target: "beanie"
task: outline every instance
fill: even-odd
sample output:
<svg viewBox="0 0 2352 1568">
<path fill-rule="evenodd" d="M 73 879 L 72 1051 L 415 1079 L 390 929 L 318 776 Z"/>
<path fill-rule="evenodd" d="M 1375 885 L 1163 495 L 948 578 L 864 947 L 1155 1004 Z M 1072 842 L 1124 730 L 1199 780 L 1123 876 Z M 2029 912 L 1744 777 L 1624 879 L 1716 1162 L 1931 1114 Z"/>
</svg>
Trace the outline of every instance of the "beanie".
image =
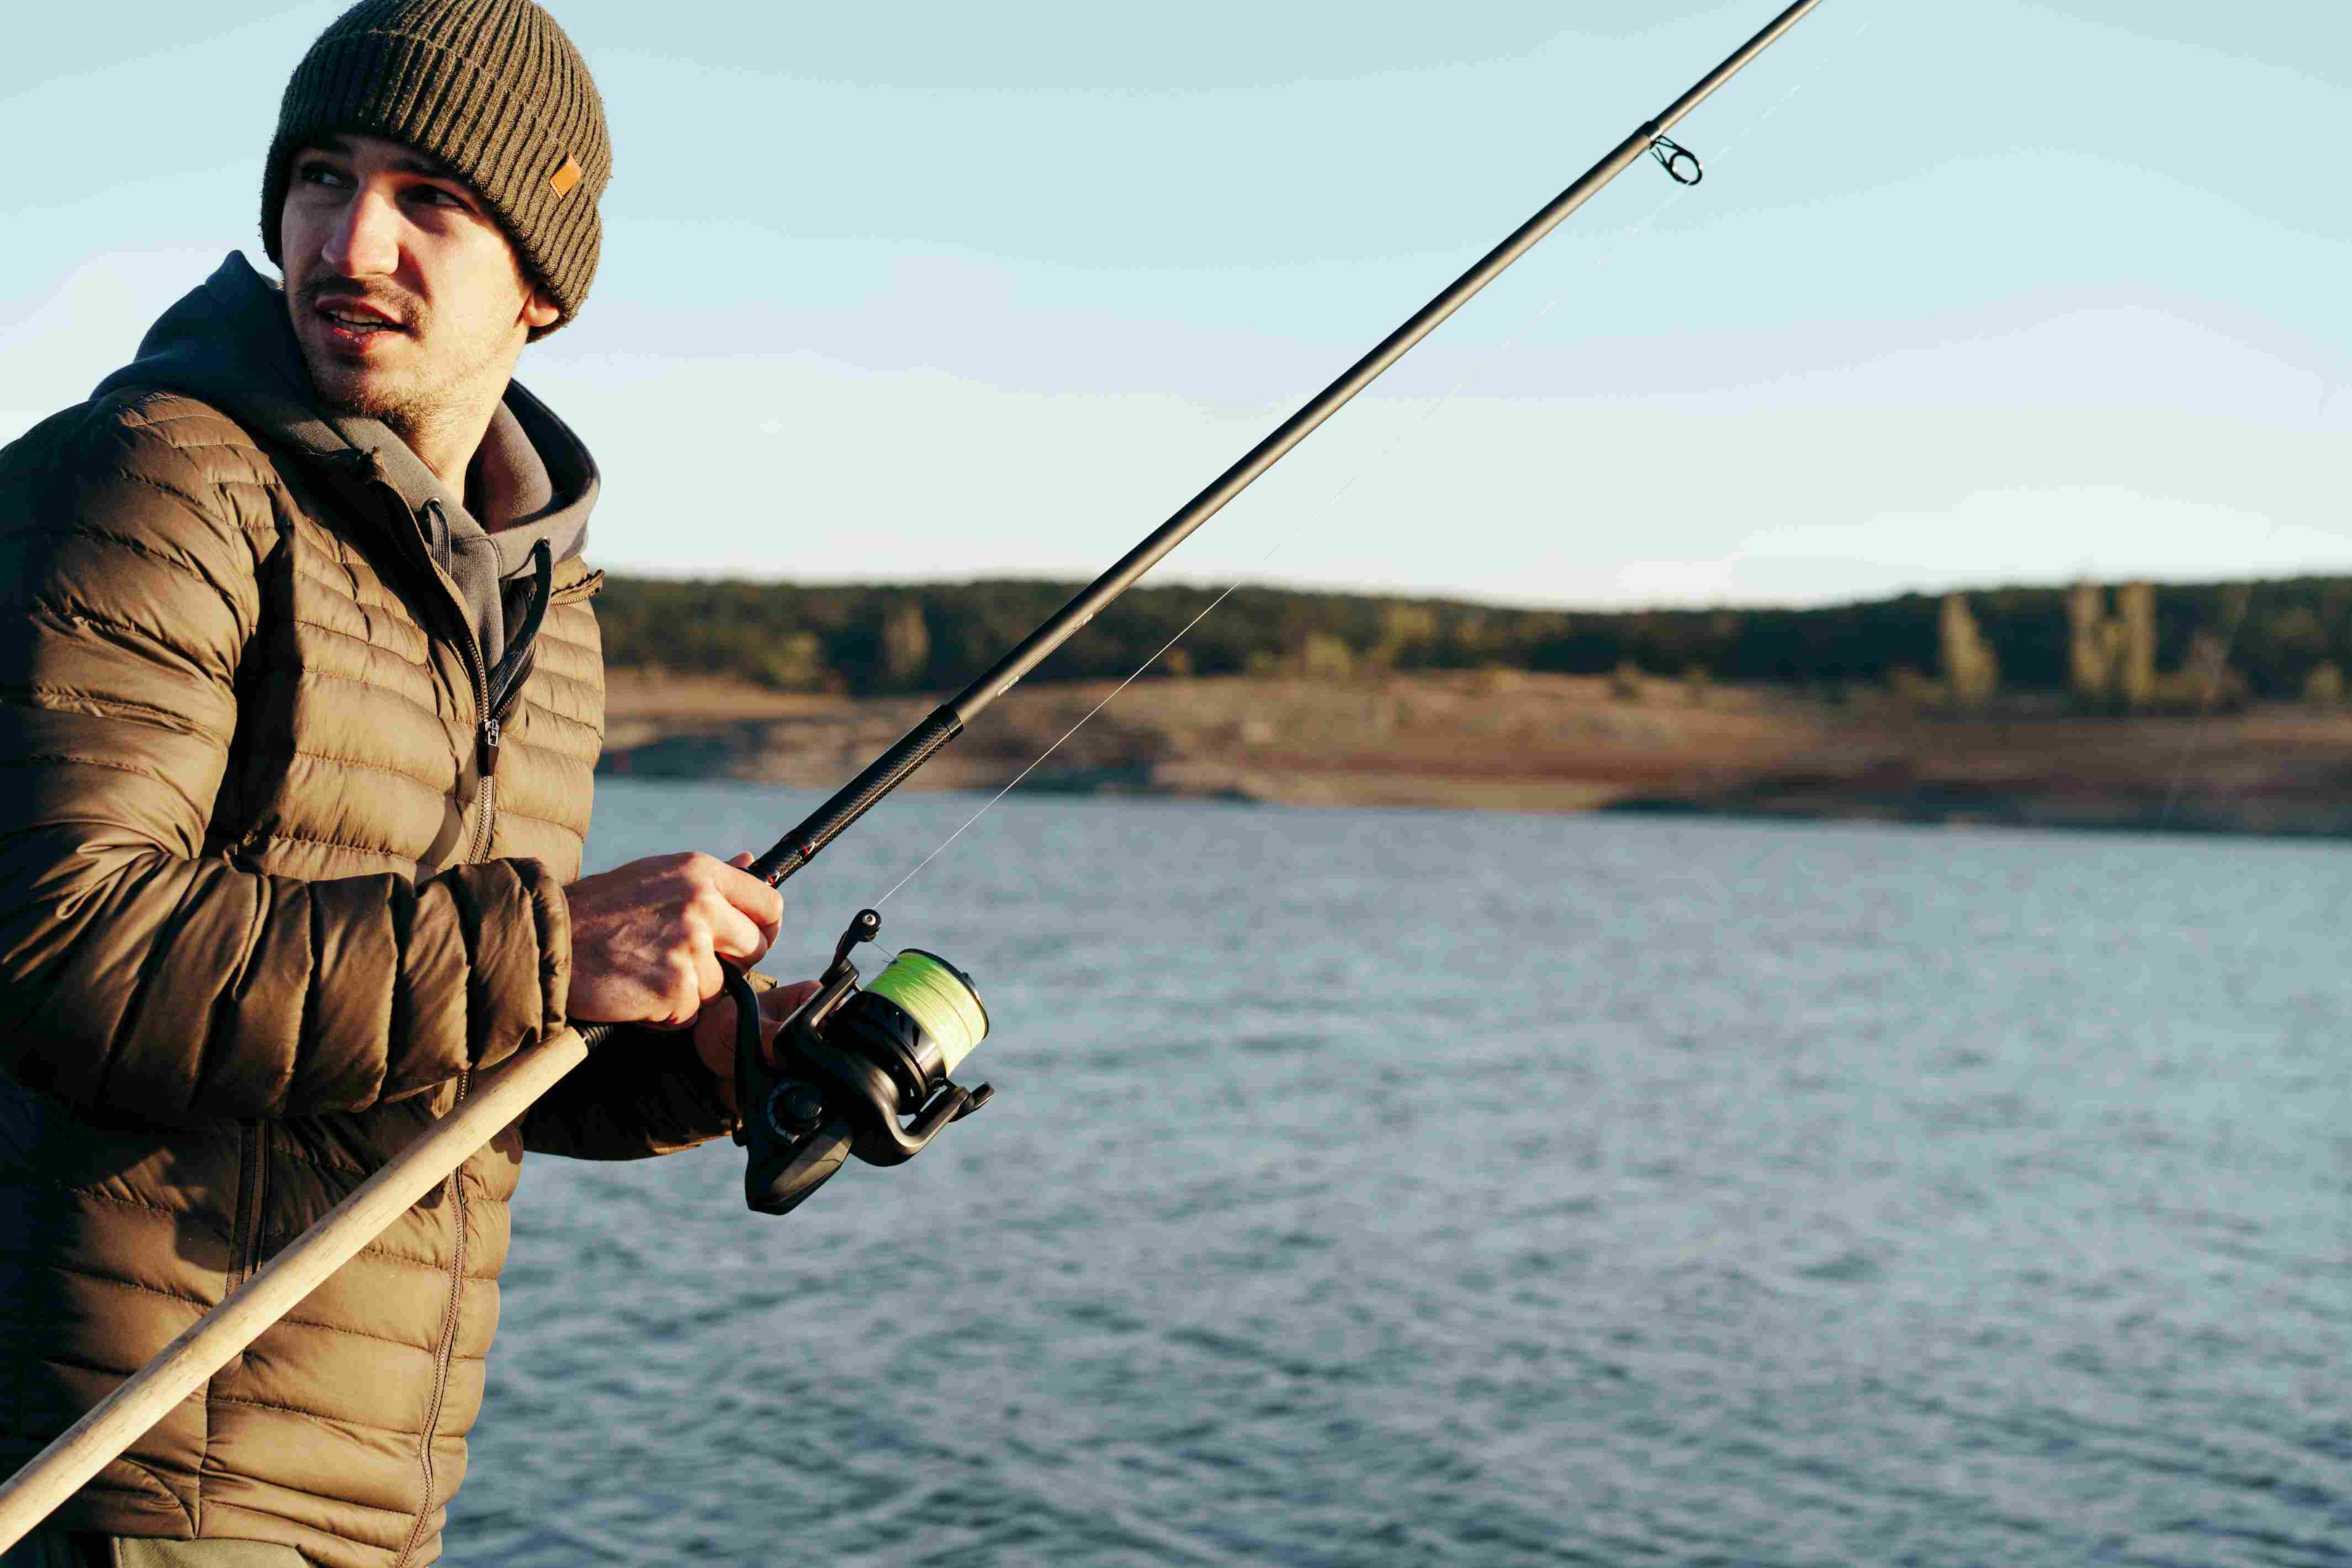
<svg viewBox="0 0 2352 1568">
<path fill-rule="evenodd" d="M 287 87 L 265 169 L 261 231 L 269 259 L 282 267 L 279 229 L 293 153 L 305 144 L 339 133 L 371 134 L 399 142 L 434 157 L 486 200 L 515 247 L 527 276 L 542 287 L 561 312 L 560 327 L 580 310 L 596 267 L 602 237 L 597 204 L 611 174 L 610 148 L 603 105 L 582 56 L 551 16 L 532 0 L 361 0 L 327 28 L 299 63 Z"/>
</svg>

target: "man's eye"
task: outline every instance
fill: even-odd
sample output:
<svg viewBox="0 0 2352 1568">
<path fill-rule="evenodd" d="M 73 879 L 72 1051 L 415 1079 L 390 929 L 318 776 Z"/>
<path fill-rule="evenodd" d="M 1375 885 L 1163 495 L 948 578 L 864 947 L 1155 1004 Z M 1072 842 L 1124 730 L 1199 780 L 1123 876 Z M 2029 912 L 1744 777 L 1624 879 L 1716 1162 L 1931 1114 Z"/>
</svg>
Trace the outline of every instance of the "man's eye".
<svg viewBox="0 0 2352 1568">
<path fill-rule="evenodd" d="M 463 200 L 453 193 L 442 188 L 430 186 L 420 186 L 413 188 L 412 198 L 426 205 L 440 205 L 462 210 L 467 205 Z"/>
<path fill-rule="evenodd" d="M 322 163 L 312 162 L 299 165 L 296 174 L 297 181 L 306 184 L 331 187 L 339 187 L 347 183 L 341 171 Z"/>
</svg>

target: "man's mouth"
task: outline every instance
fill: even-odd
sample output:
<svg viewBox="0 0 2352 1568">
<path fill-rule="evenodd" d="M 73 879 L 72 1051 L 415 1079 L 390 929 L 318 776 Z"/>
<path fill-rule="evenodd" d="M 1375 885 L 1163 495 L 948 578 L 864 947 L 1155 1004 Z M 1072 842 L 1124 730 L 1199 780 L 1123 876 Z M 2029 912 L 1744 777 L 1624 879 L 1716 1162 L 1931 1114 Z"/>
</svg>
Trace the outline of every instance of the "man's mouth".
<svg viewBox="0 0 2352 1568">
<path fill-rule="evenodd" d="M 315 307 L 318 316 L 326 324 L 330 339 L 339 343 L 356 346 L 373 342 L 384 333 L 405 331 L 404 328 L 384 312 L 357 301 L 328 300 Z"/>
</svg>

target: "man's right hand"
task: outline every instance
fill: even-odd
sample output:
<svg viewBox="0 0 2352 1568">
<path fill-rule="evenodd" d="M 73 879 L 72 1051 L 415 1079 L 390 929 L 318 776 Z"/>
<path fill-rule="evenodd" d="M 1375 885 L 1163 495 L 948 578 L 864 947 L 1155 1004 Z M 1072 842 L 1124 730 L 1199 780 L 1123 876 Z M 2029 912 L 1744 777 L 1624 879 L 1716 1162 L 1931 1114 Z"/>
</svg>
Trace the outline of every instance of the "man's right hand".
<svg viewBox="0 0 2352 1568">
<path fill-rule="evenodd" d="M 740 854 L 732 863 L 691 852 L 647 858 L 569 885 L 572 965 L 567 1012 L 580 1023 L 640 1023 L 674 1029 L 691 1024 L 704 1003 L 721 991 L 721 959 L 742 967 L 757 961 L 775 940 L 783 905 L 778 890 L 741 868 L 751 858 Z"/>
</svg>

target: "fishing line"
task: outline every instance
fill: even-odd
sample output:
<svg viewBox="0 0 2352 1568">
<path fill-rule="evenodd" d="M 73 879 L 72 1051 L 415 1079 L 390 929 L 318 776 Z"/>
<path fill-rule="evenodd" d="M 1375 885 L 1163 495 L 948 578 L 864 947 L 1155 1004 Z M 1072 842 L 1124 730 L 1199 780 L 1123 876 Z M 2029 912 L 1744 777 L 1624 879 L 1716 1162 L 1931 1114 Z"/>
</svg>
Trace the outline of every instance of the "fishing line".
<svg viewBox="0 0 2352 1568">
<path fill-rule="evenodd" d="M 1245 583 L 1239 576 L 1066 730 L 874 903 L 877 908 L 900 889 L 1097 715 L 1169 652 Z M 1262 568 L 1311 523 L 1318 522 L 1365 475 L 1380 470 L 1402 445 L 1405 436 L 1425 423 L 1549 312 L 1566 290 L 1563 285 L 1507 342 L 1489 352 L 1489 359 L 1474 367 L 1449 392 L 1423 412 L 1419 419 L 1395 434 L 1361 468 L 1277 536 L 1254 564 Z"/>
<path fill-rule="evenodd" d="M 987 1014 L 968 975 L 942 958 L 923 950 L 910 948 L 898 952 L 866 987 L 867 994 L 886 999 L 912 1017 L 938 1044 L 943 1070 L 951 1074 L 973 1047 L 985 1038 L 990 1025 Z"/>
<path fill-rule="evenodd" d="M 1047 747 L 874 903 L 877 908 L 900 889 L 1080 730 L 1244 585 L 1245 579 L 1236 578 Z M 1254 564 L 1262 568 L 1311 523 L 1320 522 L 1361 478 L 1381 468 L 1401 447 L 1405 437 L 1425 423 L 1547 314 L 1565 293 L 1564 284 L 1512 337 L 1488 353 L 1487 359 L 1474 366 L 1444 395 L 1422 413 L 1420 418 L 1391 437 L 1387 444 L 1335 490 L 1307 510 L 1275 539 Z"/>
<path fill-rule="evenodd" d="M 969 975 L 948 961 L 922 949 L 892 950 L 878 943 L 874 944 L 882 966 L 865 990 L 886 998 L 909 1015 L 940 1046 L 945 1071 L 951 1072 L 987 1035 L 990 1020 Z"/>
<path fill-rule="evenodd" d="M 1254 565 L 1261 568 L 1312 525 L 1320 524 L 1360 480 L 1386 468 L 1410 436 L 1417 434 L 1469 385 L 1484 377 L 1540 324 L 1565 295 L 1570 280 L 1563 279 L 1559 289 L 1501 342 L 1488 349 L 1445 393 L 1402 426 L 1337 489 L 1281 531 Z M 909 883 L 1066 742 L 1244 584 L 1238 577 L 986 801 L 873 903 L 877 909 Z M 1757 113 L 1719 152 L 1707 155 L 1717 165 L 1735 155 L 1763 125 L 1835 60 L 1842 59 L 1871 25 L 1868 12 L 1836 49 L 1825 51 L 1811 71 Z M 1616 231 L 1590 265 L 1597 269 L 1653 227 L 1700 180 L 1682 178 L 1668 156 L 1658 158 L 1672 177 L 1672 187 L 1638 222 Z M 1675 144 L 1671 159 L 1697 161 L 1694 154 Z"/>
</svg>

